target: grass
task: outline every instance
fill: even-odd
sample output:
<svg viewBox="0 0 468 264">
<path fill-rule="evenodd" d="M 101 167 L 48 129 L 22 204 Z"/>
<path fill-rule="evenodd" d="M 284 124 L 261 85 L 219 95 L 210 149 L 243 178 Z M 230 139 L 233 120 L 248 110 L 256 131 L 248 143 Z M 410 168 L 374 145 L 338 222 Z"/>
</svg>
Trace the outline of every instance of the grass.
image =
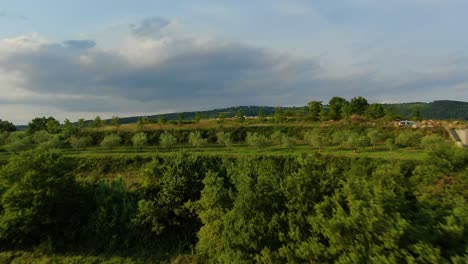
<svg viewBox="0 0 468 264">
<path fill-rule="evenodd" d="M 296 145 L 290 148 L 283 148 L 279 146 L 267 146 L 260 148 L 249 147 L 247 144 L 236 144 L 229 147 L 220 146 L 220 145 L 211 144 L 198 148 L 186 145 L 180 145 L 169 149 L 153 146 L 147 147 L 140 151 L 132 147 L 121 147 L 111 150 L 98 147 L 89 148 L 84 150 L 78 150 L 66 149 L 61 152 L 66 156 L 79 158 L 82 157 L 105 157 L 112 156 L 117 157 L 138 155 L 144 157 L 148 157 L 156 155 L 170 155 L 176 152 L 182 151 L 188 153 L 207 155 L 238 156 L 253 155 L 300 155 L 319 151 L 325 155 L 351 157 L 366 157 L 379 159 L 396 160 L 423 160 L 428 155 L 422 150 L 406 148 L 398 149 L 391 151 L 381 148 L 374 149 L 370 147 L 361 149 L 356 152 L 349 149 L 341 149 L 337 147 L 330 147 L 319 149 L 311 147 L 307 145 Z"/>
</svg>

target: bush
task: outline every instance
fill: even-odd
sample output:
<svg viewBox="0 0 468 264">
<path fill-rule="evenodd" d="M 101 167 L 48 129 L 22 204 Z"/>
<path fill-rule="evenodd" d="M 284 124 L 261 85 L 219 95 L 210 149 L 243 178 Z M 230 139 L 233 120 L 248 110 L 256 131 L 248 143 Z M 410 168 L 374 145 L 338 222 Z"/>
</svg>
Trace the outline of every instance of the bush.
<svg viewBox="0 0 468 264">
<path fill-rule="evenodd" d="M 421 139 L 421 134 L 411 131 L 403 131 L 405 132 L 401 132 L 395 139 L 395 144 L 399 146 L 400 147 L 417 147 L 420 145 Z"/>
<path fill-rule="evenodd" d="M 33 145 L 33 139 L 23 132 L 14 132 L 9 135 L 9 136 L 4 147 L 8 152 L 17 152 L 26 150 L 32 147 Z"/>
<path fill-rule="evenodd" d="M 369 146 L 369 139 L 367 136 L 356 134 L 358 133 L 351 133 L 351 134 L 348 139 L 347 144 L 348 147 L 354 149 L 354 152 L 357 152 L 357 149 L 362 147 L 366 147 Z"/>
<path fill-rule="evenodd" d="M 436 134 L 432 134 L 434 135 L 428 135 L 424 136 L 421 140 L 421 146 L 422 148 L 427 150 L 436 148 L 436 147 L 447 143 L 447 140 L 441 136 Z"/>
<path fill-rule="evenodd" d="M 107 136 L 102 140 L 101 145 L 103 147 L 111 150 L 114 148 L 119 146 L 121 142 L 121 138 L 119 135 L 115 134 L 111 134 Z"/>
<path fill-rule="evenodd" d="M 207 142 L 207 140 L 202 138 L 201 133 L 197 131 L 195 132 L 191 132 L 189 135 L 189 144 L 195 147 L 200 147 L 206 144 Z"/>
<path fill-rule="evenodd" d="M 74 178 L 67 172 L 70 168 L 62 156 L 54 152 L 42 152 L 30 151 L 14 157 L 11 161 L 0 170 L 0 248 L 7 245 L 36 245 L 49 239 L 49 243 L 56 244 L 59 240 L 74 239 L 70 229 L 78 227 L 72 225 L 72 221 L 76 219 L 72 216 L 80 209 L 78 205 L 80 200 L 75 193 L 77 189 Z"/>
<path fill-rule="evenodd" d="M 383 140 L 383 135 L 381 131 L 377 129 L 373 129 L 368 132 L 367 135 L 370 141 L 370 145 L 371 143 L 374 147 Z"/>
<path fill-rule="evenodd" d="M 320 149 L 325 146 L 329 144 L 329 140 L 327 136 L 319 132 L 321 131 L 315 130 L 311 131 L 309 131 L 304 134 L 304 142 L 309 145 Z"/>
<path fill-rule="evenodd" d="M 247 144 L 252 147 L 256 147 L 260 148 L 266 146 L 268 143 L 268 141 L 266 137 L 262 135 L 260 135 L 256 133 L 252 133 L 248 132 L 247 134 L 246 141 Z"/>
<path fill-rule="evenodd" d="M 148 140 L 147 135 L 143 132 L 139 132 L 141 133 L 136 133 L 132 138 L 132 142 L 134 147 L 139 149 L 140 151 L 148 144 Z"/>
<path fill-rule="evenodd" d="M 70 138 L 70 144 L 73 149 L 84 149 L 89 146 L 90 146 L 92 142 L 92 138 L 90 136 L 86 136 L 78 138 L 73 136 L 73 137 Z"/>
<path fill-rule="evenodd" d="M 55 149 L 59 149 L 62 147 L 62 143 L 59 137 L 57 136 L 53 136 L 53 137 L 46 141 L 39 144 L 37 148 L 41 150 L 48 150 Z"/>
<path fill-rule="evenodd" d="M 34 133 L 32 138 L 35 144 L 40 144 L 50 140 L 53 136 L 50 134 L 45 130 L 41 130 Z"/>
<path fill-rule="evenodd" d="M 165 148 L 169 148 L 175 146 L 177 142 L 177 140 L 173 135 L 166 131 L 164 133 L 160 135 L 160 145 Z"/>
<path fill-rule="evenodd" d="M 282 145 L 282 142 L 284 135 L 282 132 L 277 130 L 277 131 L 274 132 L 270 137 L 271 140 L 274 145 Z"/>
<path fill-rule="evenodd" d="M 216 133 L 217 140 L 217 144 L 223 145 L 227 147 L 231 146 L 232 142 L 231 141 L 231 135 L 230 133 L 226 133 L 222 131 L 220 131 Z"/>
</svg>

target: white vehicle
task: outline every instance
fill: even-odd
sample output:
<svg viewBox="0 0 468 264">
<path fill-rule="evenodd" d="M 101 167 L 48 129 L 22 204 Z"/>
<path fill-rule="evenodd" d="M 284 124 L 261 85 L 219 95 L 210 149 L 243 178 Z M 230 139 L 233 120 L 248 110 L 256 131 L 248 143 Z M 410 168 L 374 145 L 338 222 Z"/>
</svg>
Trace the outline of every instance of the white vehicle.
<svg viewBox="0 0 468 264">
<path fill-rule="evenodd" d="M 411 126 L 415 125 L 415 122 L 406 120 L 402 120 L 404 121 L 400 121 L 399 124 L 401 126 Z"/>
</svg>

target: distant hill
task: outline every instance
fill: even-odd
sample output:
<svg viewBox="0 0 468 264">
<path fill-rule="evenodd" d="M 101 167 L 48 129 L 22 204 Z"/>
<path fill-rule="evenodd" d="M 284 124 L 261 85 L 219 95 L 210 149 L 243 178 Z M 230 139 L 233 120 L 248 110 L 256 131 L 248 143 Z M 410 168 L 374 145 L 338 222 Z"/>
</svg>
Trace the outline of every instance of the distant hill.
<svg viewBox="0 0 468 264">
<path fill-rule="evenodd" d="M 383 108 L 390 108 L 395 110 L 397 114 L 406 119 L 410 119 L 414 110 L 419 109 L 422 119 L 428 119 L 445 120 L 449 119 L 468 120 L 468 102 L 454 101 L 444 100 L 440 100 L 429 103 L 416 102 L 414 103 L 390 104 L 385 104 Z"/>
<path fill-rule="evenodd" d="M 384 108 L 389 109 L 393 109 L 402 119 L 410 119 L 414 110 L 418 109 L 423 119 L 445 120 L 449 119 L 468 120 L 468 102 L 444 100 L 440 100 L 429 103 L 419 102 L 395 104 L 383 104 Z M 199 111 L 203 116 L 203 118 L 216 118 L 222 112 L 227 118 L 235 116 L 236 113 L 240 108 L 246 116 L 257 116 L 262 108 L 265 115 L 272 115 L 274 112 L 276 107 L 266 106 L 238 106 L 204 111 Z M 179 113 L 168 113 L 166 114 L 152 115 L 147 117 L 155 121 L 161 116 L 163 116 L 168 120 L 177 120 Z M 136 123 L 141 116 L 121 118 L 121 123 L 123 124 Z M 180 112 L 185 120 L 190 120 L 195 118 L 197 111 L 191 112 Z M 286 111 L 294 111 L 306 108 L 304 107 L 280 107 Z M 28 126 L 22 125 L 16 127 L 20 130 L 25 130 Z M 103 120 L 109 123 L 109 120 Z M 85 122 L 92 122 L 89 120 Z"/>
<path fill-rule="evenodd" d="M 383 104 L 384 108 L 388 108 L 393 109 L 402 119 L 411 119 L 414 110 L 419 109 L 422 119 L 429 119 L 444 120 L 451 119 L 468 120 L 468 102 L 442 100 L 429 103 L 418 102 L 395 104 Z M 227 117 L 233 117 L 240 108 L 246 116 L 257 116 L 259 112 L 262 108 L 266 116 L 267 115 L 271 115 L 275 112 L 275 107 L 267 106 L 239 106 L 237 107 L 233 107 L 217 109 L 206 111 L 200 111 L 204 118 L 213 118 L 217 117 L 219 113 L 223 113 Z M 149 119 L 157 120 L 159 116 L 163 116 L 168 120 L 177 120 L 179 112 L 158 115 L 148 116 Z M 181 112 L 182 116 L 186 120 L 194 119 L 197 112 Z M 129 117 L 120 119 L 122 123 L 135 123 L 141 117 Z M 301 109 L 305 109 L 305 107 L 280 107 L 286 111 L 291 110 L 293 111 Z"/>
</svg>

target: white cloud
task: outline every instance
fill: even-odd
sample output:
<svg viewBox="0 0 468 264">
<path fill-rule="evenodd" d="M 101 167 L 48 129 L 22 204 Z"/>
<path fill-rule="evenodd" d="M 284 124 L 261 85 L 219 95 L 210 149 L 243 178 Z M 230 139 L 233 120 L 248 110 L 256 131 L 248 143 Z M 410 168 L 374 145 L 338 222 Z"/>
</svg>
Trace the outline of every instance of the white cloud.
<svg viewBox="0 0 468 264">
<path fill-rule="evenodd" d="M 124 116 L 140 113 L 150 114 L 174 110 L 196 110 L 235 105 L 301 105 L 312 99 L 327 100 L 333 96 L 351 97 L 361 95 L 375 101 L 399 101 L 445 99 L 468 100 L 467 95 L 462 93 L 468 82 L 465 72 L 468 68 L 468 61 L 455 54 L 439 59 L 428 58 L 409 64 L 411 58 L 386 56 L 386 50 L 354 52 L 351 48 L 342 53 L 333 53 L 334 49 L 327 55 L 315 57 L 299 57 L 289 53 L 281 53 L 237 42 L 207 37 L 188 37 L 170 28 L 171 22 L 155 24 L 151 22 L 146 25 L 149 31 L 156 30 L 158 34 L 134 34 L 140 26 L 132 26 L 109 47 L 96 40 L 75 40 L 54 43 L 39 35 L 35 34 L 0 40 L 0 83 L 2 119 L 23 123 L 39 115 L 56 115 L 59 119 L 100 116 L 109 117 L 116 114 Z"/>
</svg>

